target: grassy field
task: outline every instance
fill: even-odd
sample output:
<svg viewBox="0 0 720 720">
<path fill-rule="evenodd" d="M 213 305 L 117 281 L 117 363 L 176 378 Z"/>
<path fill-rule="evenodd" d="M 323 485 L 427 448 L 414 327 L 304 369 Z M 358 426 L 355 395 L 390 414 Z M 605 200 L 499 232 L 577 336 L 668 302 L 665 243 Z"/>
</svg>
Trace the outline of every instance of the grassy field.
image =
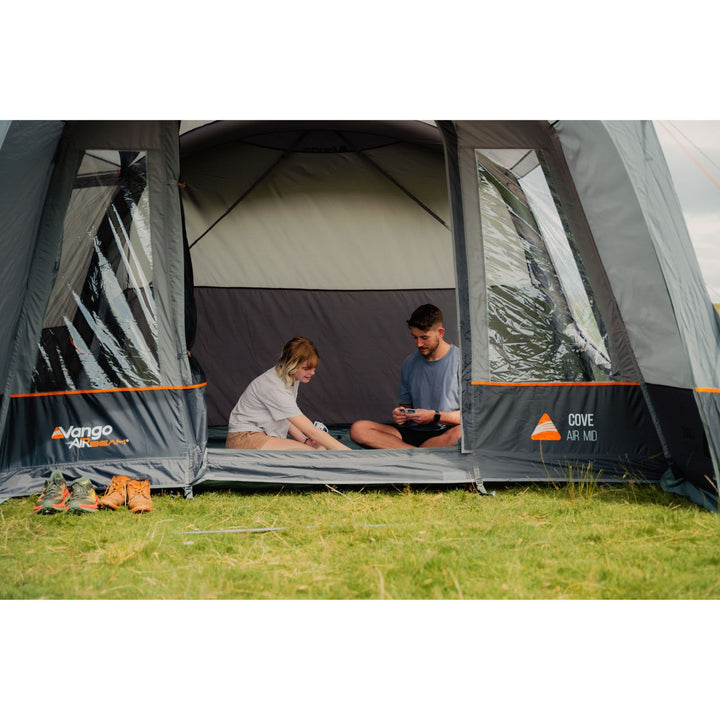
<svg viewBox="0 0 720 720">
<path fill-rule="evenodd" d="M 717 516 L 653 486 L 626 485 L 605 486 L 590 482 L 557 487 L 525 485 L 499 487 L 495 496 L 485 497 L 470 489 L 332 489 L 266 492 L 206 491 L 189 500 L 172 494 L 154 495 L 155 511 L 136 517 L 125 509 L 78 516 L 37 516 L 32 513 L 33 498 L 11 499 L 0 505 L 0 598 L 7 599 L 588 599 L 720 599 L 720 523 Z"/>
</svg>

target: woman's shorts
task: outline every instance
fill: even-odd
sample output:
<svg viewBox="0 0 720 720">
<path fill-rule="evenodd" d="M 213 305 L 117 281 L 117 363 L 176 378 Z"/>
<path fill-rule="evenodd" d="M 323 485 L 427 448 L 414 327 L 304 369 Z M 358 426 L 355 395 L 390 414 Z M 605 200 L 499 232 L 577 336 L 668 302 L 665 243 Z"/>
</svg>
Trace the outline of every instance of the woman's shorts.
<svg viewBox="0 0 720 720">
<path fill-rule="evenodd" d="M 240 432 L 228 433 L 226 441 L 226 448 L 256 450 L 261 449 L 265 444 L 269 438 L 265 433 L 253 431 L 244 431 Z"/>
</svg>

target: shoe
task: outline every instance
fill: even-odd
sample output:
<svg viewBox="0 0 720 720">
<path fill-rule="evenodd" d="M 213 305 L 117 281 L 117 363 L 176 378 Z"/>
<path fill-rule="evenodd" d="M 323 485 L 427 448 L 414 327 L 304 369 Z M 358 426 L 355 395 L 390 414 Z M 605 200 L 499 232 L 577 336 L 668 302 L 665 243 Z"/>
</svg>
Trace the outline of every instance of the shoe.
<svg viewBox="0 0 720 720">
<path fill-rule="evenodd" d="M 129 478 L 122 475 L 112 477 L 110 485 L 107 488 L 103 496 L 99 499 L 98 504 L 100 508 L 105 508 L 115 510 L 126 504 L 127 498 L 127 485 Z"/>
<path fill-rule="evenodd" d="M 127 483 L 127 504 L 130 511 L 134 513 L 139 513 L 153 510 L 153 505 L 150 496 L 150 483 L 149 479 L 143 478 L 141 479 L 129 479 Z"/>
<path fill-rule="evenodd" d="M 38 499 L 33 511 L 37 514 L 49 514 L 65 512 L 68 506 L 67 501 L 69 494 L 64 476 L 59 470 L 55 470 L 45 482 L 43 490 Z"/>
<path fill-rule="evenodd" d="M 89 478 L 83 476 L 73 481 L 70 486 L 70 498 L 68 503 L 67 510 L 70 513 L 80 514 L 84 512 L 94 512 L 98 510 L 98 499 L 95 491 Z"/>
</svg>

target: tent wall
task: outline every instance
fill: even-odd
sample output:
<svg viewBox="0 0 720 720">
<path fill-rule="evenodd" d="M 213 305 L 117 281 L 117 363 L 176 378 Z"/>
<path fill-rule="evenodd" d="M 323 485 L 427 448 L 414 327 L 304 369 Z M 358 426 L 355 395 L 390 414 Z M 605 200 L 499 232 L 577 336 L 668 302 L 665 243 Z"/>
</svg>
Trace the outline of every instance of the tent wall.
<svg viewBox="0 0 720 720">
<path fill-rule="evenodd" d="M 63 126 L 62 122 L 9 122 L 0 123 L 0 266 L 2 270 L 3 290 L 0 296 L 0 337 L 7 339 L 15 336 L 15 330 L 22 309 L 30 263 L 35 249 L 35 240 L 40 219 L 40 215 L 53 163 L 56 146 Z M 11 344 L 4 341 L 0 350 L 0 393 L 4 390 L 8 378 Z"/>
<path fill-rule="evenodd" d="M 187 486 L 202 469 L 206 436 L 203 385 L 193 379 L 185 346 L 183 292 L 184 272 L 177 170 L 177 123 L 80 122 L 66 124 L 58 149 L 57 158 L 39 226 L 37 243 L 28 274 L 28 287 L 10 358 L 0 459 L 6 472 L 3 492 L 31 491 L 42 487 L 42 475 L 57 467 L 75 475 L 92 467 L 94 479 L 108 481 L 112 475 L 133 473 L 151 477 L 154 486 Z M 38 373 L 43 351 L 37 343 L 47 332 L 70 336 L 69 349 L 77 355 L 76 368 L 88 367 L 88 357 L 104 347 L 109 362 L 123 367 L 130 346 L 122 340 L 138 334 L 129 315 L 117 315 L 114 308 L 129 307 L 130 295 L 124 298 L 120 266 L 113 272 L 102 249 L 104 243 L 113 245 L 116 258 L 128 257 L 139 222 L 151 247 L 152 275 L 147 279 L 155 320 L 157 371 L 149 385 L 129 376 L 119 381 L 79 372 L 75 376 L 69 364 L 55 382 L 65 383 L 60 389 Z M 127 204 L 128 190 L 123 190 L 122 177 L 131 170 L 117 167 L 114 173 L 97 174 L 88 178 L 76 176 L 84 158 L 109 151 L 123 157 L 146 157 L 147 216 L 135 215 L 138 205 L 131 202 L 131 216 L 117 220 L 121 202 Z M 101 188 L 114 181 L 113 174 L 121 178 L 118 191 L 100 206 L 106 220 L 94 227 L 91 222 L 94 202 L 75 204 L 82 221 L 75 227 L 68 212 L 70 199 L 91 181 Z M 86 277 L 83 291 L 66 292 L 68 269 L 76 269 L 75 257 L 98 257 L 96 278 Z M 63 294 L 74 299 L 76 308 L 44 328 Z M 86 306 L 83 300 L 86 290 L 95 296 L 94 305 Z M 80 320 L 87 331 L 83 334 L 76 329 Z M 114 341 L 111 324 L 121 332 Z M 101 241 L 99 228 L 105 228 L 107 237 Z M 99 289 L 88 286 L 97 282 L 104 286 Z"/>
<path fill-rule="evenodd" d="M 637 137 L 623 149 L 617 148 L 607 126 L 602 123 L 563 122 L 559 124 L 559 136 L 590 227 L 597 244 L 600 260 L 611 280 L 611 286 L 643 376 L 648 383 L 689 388 L 693 387 L 692 370 L 675 321 L 673 306 L 653 242 L 651 230 L 641 206 L 639 182 L 647 189 L 647 178 L 629 175 L 624 157 L 631 166 L 642 163 L 642 173 L 647 173 L 651 163 L 662 161 L 662 155 L 647 145 L 647 129 L 643 142 L 648 154 L 638 152 L 641 146 Z M 660 204 L 652 209 L 651 222 L 659 222 L 663 234 L 672 233 L 677 244 L 677 231 L 671 225 L 682 221 L 678 205 L 671 214 Z M 622 124 L 612 126 L 619 129 Z"/>
<path fill-rule="evenodd" d="M 664 277 L 651 245 L 645 242 L 644 217 L 637 217 L 627 198 L 633 183 L 617 156 L 607 152 L 596 129 L 579 144 L 593 156 L 592 162 L 585 158 L 586 178 L 603 184 L 591 190 L 592 198 L 603 197 L 596 205 L 589 195 L 581 199 L 582 181 L 575 186 L 566 155 L 567 151 L 547 123 L 465 123 L 442 124 L 450 155 L 458 157 L 448 161 L 450 190 L 453 200 L 456 246 L 462 250 L 466 266 L 459 271 L 458 293 L 460 306 L 471 308 L 465 321 L 470 332 L 464 347 L 463 391 L 464 429 L 463 446 L 466 450 L 514 453 L 521 457 L 558 465 L 593 462 L 595 467 L 614 473 L 633 473 L 658 480 L 672 467 L 675 475 L 689 479 L 704 491 L 710 489 L 704 475 L 713 471 L 702 442 L 704 435 L 699 417 L 688 402 L 682 383 L 667 380 L 672 390 L 661 394 L 648 387 L 635 352 L 636 342 L 644 363 L 648 361 L 646 349 L 652 347 L 657 358 L 667 339 L 659 324 L 625 329 L 624 310 L 628 304 L 644 313 L 653 296 L 640 294 L 628 300 L 633 281 L 626 275 L 617 283 L 614 262 L 604 263 L 604 237 L 621 238 L 621 245 L 633 245 L 633 263 L 619 262 L 626 274 L 629 268 L 643 267 L 643 284 L 666 294 Z M 549 382 L 545 377 L 518 377 L 515 382 L 497 382 L 491 371 L 487 332 L 489 325 L 486 255 L 478 196 L 478 172 L 476 152 L 480 148 L 526 148 L 541 153 L 557 202 L 562 206 L 568 233 L 578 251 L 596 298 L 613 363 L 612 380 L 606 383 Z M 670 329 L 668 343 L 671 352 L 668 367 L 678 366 L 681 379 L 689 380 L 689 364 L 676 327 Z M 557 435 L 550 441 L 532 440 L 543 417 L 552 420 Z M 689 410 L 681 426 L 667 411 L 674 401 Z M 640 145 L 628 145 L 624 157 L 640 158 L 642 153 Z M 670 304 L 666 301 L 663 328 L 673 317 Z M 613 280 L 623 288 L 622 305 L 616 299 Z M 596 214 L 603 219 L 599 240 L 595 233 Z"/>
<path fill-rule="evenodd" d="M 311 418 L 330 424 L 348 424 L 361 417 L 387 422 L 397 396 L 401 362 L 413 349 L 406 322 L 415 307 L 432 302 L 443 309 L 450 342 L 457 343 L 457 322 L 454 289 L 362 291 L 243 288 L 196 288 L 198 311 L 198 334 L 192 350 L 208 379 L 208 421 L 211 426 L 224 426 L 240 394 L 253 378 L 274 364 L 284 343 L 296 334 L 311 338 L 319 351 L 320 363 L 315 379 L 300 391 L 300 407 Z"/>
<path fill-rule="evenodd" d="M 719 476 L 717 448 L 720 444 L 717 390 L 720 380 L 717 356 L 720 345 L 720 323 L 705 289 L 702 274 L 683 219 L 682 213 L 659 142 L 650 123 L 622 122 L 575 122 L 558 123 L 559 137 L 611 283 L 655 412 L 674 466 L 673 489 L 684 494 L 695 494 L 694 486 L 717 504 L 717 493 L 710 478 Z"/>
</svg>

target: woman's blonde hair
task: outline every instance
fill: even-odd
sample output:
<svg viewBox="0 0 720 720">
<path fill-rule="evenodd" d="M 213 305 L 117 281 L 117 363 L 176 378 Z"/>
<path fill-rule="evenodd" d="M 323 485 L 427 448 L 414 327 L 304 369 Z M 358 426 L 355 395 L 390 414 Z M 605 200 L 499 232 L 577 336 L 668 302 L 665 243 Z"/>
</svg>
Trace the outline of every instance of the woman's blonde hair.
<svg viewBox="0 0 720 720">
<path fill-rule="evenodd" d="M 286 343 L 276 364 L 275 369 L 278 375 L 287 388 L 291 388 L 294 382 L 293 376 L 298 367 L 306 364 L 310 368 L 315 368 L 319 363 L 319 355 L 312 341 L 303 337 L 295 337 Z"/>
</svg>

